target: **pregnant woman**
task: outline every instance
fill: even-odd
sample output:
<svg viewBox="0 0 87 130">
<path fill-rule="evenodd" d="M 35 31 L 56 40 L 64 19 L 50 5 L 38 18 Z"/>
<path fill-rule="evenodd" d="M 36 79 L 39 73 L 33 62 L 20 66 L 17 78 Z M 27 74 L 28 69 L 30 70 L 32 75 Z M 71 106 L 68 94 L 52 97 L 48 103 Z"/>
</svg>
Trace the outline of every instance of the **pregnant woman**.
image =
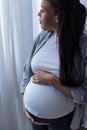
<svg viewBox="0 0 87 130">
<path fill-rule="evenodd" d="M 21 82 L 21 92 L 23 96 L 23 106 L 24 112 L 27 118 L 31 121 L 33 130 L 65 130 L 78 129 L 81 123 L 75 121 L 76 109 L 78 114 L 77 121 L 81 121 L 79 117 L 81 113 L 80 106 L 86 102 L 87 102 L 87 46 L 87 38 L 83 31 L 86 18 L 86 11 L 85 7 L 81 4 L 79 0 L 41 0 L 41 9 L 38 14 L 40 22 L 41 27 L 43 30 L 35 40 L 31 55 L 27 60 L 24 67 L 23 78 Z M 75 122 L 77 124 L 77 128 L 75 125 Z M 77 109 L 77 104 L 79 109 Z M 80 114 L 79 112 L 80 109 Z"/>
</svg>

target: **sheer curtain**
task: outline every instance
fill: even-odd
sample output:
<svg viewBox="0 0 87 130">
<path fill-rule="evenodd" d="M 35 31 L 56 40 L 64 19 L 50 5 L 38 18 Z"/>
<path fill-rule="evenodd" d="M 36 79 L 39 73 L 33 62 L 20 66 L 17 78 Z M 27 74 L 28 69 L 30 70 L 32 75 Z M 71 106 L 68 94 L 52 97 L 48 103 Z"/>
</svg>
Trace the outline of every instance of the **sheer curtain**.
<svg viewBox="0 0 87 130">
<path fill-rule="evenodd" d="M 31 126 L 29 122 L 25 117 L 22 111 L 22 101 L 19 87 L 22 74 L 22 71 L 23 65 L 25 61 L 31 50 L 32 43 L 33 37 L 33 30 L 32 19 L 33 21 L 32 12 L 32 1 L 30 0 L 0 0 L 0 130 L 31 130 Z"/>
<path fill-rule="evenodd" d="M 32 0 L 32 4 L 33 8 L 32 13 L 33 11 L 33 39 L 36 37 L 41 30 L 39 23 L 39 17 L 37 17 L 38 13 L 40 9 L 41 0 Z"/>
<path fill-rule="evenodd" d="M 33 39 L 41 31 L 38 20 L 37 13 L 39 10 L 40 4 L 40 0 L 0 0 L 0 130 L 31 130 L 31 126 L 30 123 L 25 117 L 22 111 L 22 101 L 19 87 L 21 79 L 22 73 L 22 69 L 25 61 L 27 57 L 30 53 Z M 87 0 L 82 0 L 82 2 L 85 1 L 87 4 Z"/>
</svg>

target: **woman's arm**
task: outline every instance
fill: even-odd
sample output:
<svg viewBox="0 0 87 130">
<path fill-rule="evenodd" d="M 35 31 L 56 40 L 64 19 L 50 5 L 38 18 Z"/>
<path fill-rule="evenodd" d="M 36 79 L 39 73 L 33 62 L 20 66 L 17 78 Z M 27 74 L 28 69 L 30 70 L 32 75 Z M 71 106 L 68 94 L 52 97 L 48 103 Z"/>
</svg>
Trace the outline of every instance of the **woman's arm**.
<svg viewBox="0 0 87 130">
<path fill-rule="evenodd" d="M 52 81 L 52 85 L 57 89 L 66 95 L 72 97 L 71 88 L 72 87 L 62 85 L 59 78 L 55 76 L 53 76 Z"/>
<path fill-rule="evenodd" d="M 20 92 L 23 93 L 24 93 L 26 87 L 29 81 L 29 80 L 33 73 L 31 69 L 31 60 L 33 55 L 35 51 L 41 43 L 41 46 L 52 34 L 53 32 L 49 30 L 42 30 L 38 36 L 37 36 L 33 42 L 32 49 L 31 47 L 31 52 L 25 63 L 24 67 L 23 68 L 23 74 L 20 86 Z"/>
<path fill-rule="evenodd" d="M 70 96 L 74 99 L 75 102 L 79 104 L 84 104 L 82 103 L 87 102 L 87 80 L 86 78 L 84 82 L 81 86 L 75 87 L 76 86 L 72 87 L 74 86 L 71 87 L 67 86 L 63 86 L 58 78 L 55 77 L 53 81 L 53 86 L 59 90 L 60 91 L 64 93 L 65 95 Z"/>
<path fill-rule="evenodd" d="M 59 78 L 56 76 L 48 72 L 44 71 L 37 71 L 33 76 L 33 80 L 31 80 L 35 83 L 47 85 L 50 85 L 54 87 L 63 93 L 68 96 L 72 96 L 71 93 L 71 88 L 67 86 L 67 87 L 62 85 Z"/>
<path fill-rule="evenodd" d="M 39 84 L 50 85 L 54 87 L 66 95 L 72 97 L 76 103 L 80 104 L 84 104 L 82 103 L 87 102 L 87 78 L 85 78 L 85 79 L 84 83 L 80 86 L 76 87 L 71 87 L 62 85 L 59 78 L 56 76 L 52 74 L 45 71 L 37 71 L 33 76 L 33 80 L 31 80 L 35 83 Z M 86 71 L 86 77 L 87 77 L 87 69 Z"/>
</svg>

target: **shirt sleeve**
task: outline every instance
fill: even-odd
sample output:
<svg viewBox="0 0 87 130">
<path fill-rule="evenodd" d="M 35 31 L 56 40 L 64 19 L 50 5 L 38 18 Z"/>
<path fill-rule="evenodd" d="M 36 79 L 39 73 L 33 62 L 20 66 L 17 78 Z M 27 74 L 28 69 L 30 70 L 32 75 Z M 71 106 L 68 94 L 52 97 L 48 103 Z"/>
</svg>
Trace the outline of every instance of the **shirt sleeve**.
<svg viewBox="0 0 87 130">
<path fill-rule="evenodd" d="M 39 35 L 35 38 L 33 42 L 33 46 L 31 50 L 32 50 L 30 55 L 28 57 L 24 65 L 23 69 L 23 73 L 20 85 L 20 92 L 23 94 L 27 85 L 28 84 L 30 79 L 33 74 L 31 67 L 31 60 L 35 50 L 39 44 L 43 36 L 46 35 L 45 32 L 46 31 L 41 31 Z"/>
<path fill-rule="evenodd" d="M 83 52 L 82 52 L 84 56 L 83 56 L 85 67 L 85 74 L 84 78 L 85 76 L 83 84 L 80 86 L 76 87 L 72 87 L 71 91 L 72 95 L 73 98 L 76 103 L 81 104 L 85 104 L 83 103 L 87 102 L 87 37 L 86 35 L 85 45 L 83 42 L 84 47 L 82 48 L 84 48 Z"/>
<path fill-rule="evenodd" d="M 28 57 L 24 65 L 23 69 L 23 73 L 20 85 L 20 92 L 23 94 L 27 85 L 29 82 L 30 78 L 33 74 L 32 70 L 31 69 L 31 60 L 36 47 L 36 45 L 39 41 L 39 34 L 38 37 L 36 37 L 33 43 L 33 45 L 31 53 Z"/>
</svg>

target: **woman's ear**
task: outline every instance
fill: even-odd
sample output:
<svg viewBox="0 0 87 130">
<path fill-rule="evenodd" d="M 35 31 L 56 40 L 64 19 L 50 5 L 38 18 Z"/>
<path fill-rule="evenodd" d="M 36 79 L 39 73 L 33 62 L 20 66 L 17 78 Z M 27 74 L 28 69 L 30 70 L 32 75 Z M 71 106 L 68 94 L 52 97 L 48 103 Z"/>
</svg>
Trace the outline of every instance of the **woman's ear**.
<svg viewBox="0 0 87 130">
<path fill-rule="evenodd" d="M 58 23 L 58 16 L 56 14 L 56 23 Z"/>
</svg>

